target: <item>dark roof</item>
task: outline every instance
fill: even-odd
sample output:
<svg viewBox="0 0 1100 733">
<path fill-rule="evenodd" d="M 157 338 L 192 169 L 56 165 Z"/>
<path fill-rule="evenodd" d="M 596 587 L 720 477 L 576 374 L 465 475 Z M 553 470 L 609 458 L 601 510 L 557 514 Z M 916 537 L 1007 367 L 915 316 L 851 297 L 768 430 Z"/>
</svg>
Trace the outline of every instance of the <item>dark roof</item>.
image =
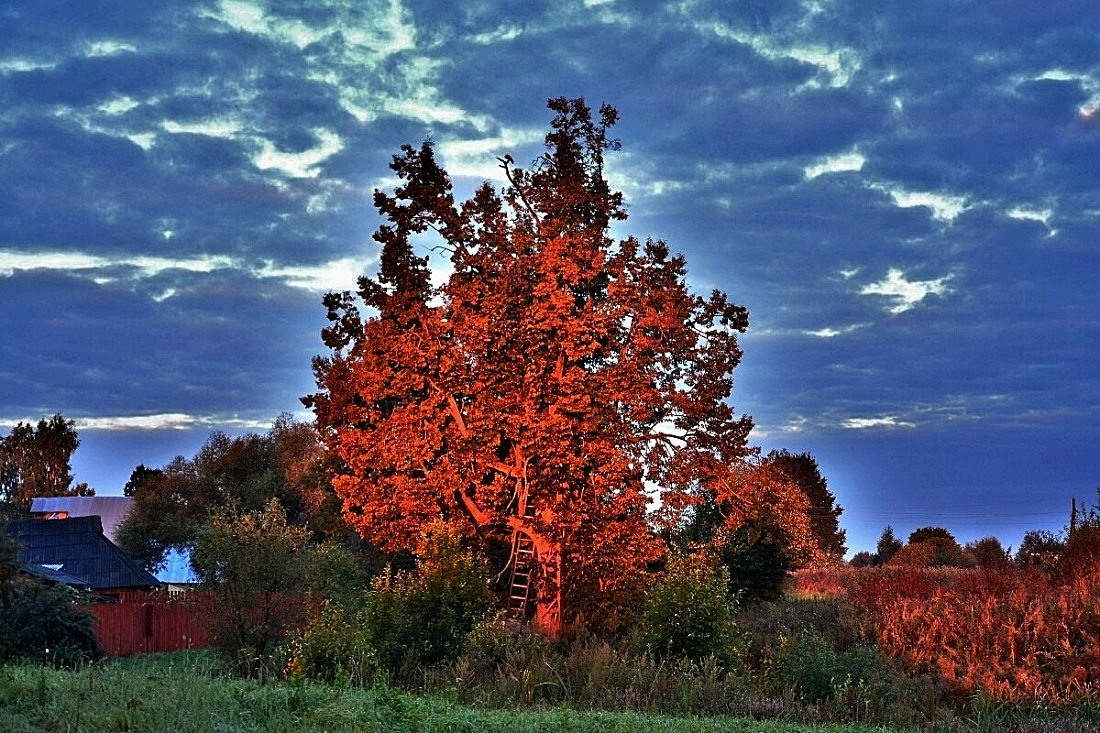
<svg viewBox="0 0 1100 733">
<path fill-rule="evenodd" d="M 97 515 L 101 518 L 104 535 L 114 543 L 117 527 L 124 519 L 132 506 L 133 498 L 121 496 L 92 496 L 90 497 L 37 497 L 32 499 L 30 510 L 32 516 L 44 516 L 44 518 L 55 518 L 49 515 L 64 513 L 70 518 Z"/>
<path fill-rule="evenodd" d="M 158 586 L 159 582 L 103 535 L 101 521 L 98 515 L 55 520 L 35 519 L 10 522 L 8 532 L 20 544 L 19 559 L 22 563 L 41 565 L 84 580 L 91 590 Z"/>
</svg>

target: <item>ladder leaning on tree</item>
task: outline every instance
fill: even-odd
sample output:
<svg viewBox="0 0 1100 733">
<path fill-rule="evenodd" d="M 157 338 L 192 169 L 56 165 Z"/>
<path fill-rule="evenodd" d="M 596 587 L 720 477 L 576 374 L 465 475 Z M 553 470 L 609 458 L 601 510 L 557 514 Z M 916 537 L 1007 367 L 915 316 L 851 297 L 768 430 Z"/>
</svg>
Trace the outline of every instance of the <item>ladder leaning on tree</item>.
<svg viewBox="0 0 1100 733">
<path fill-rule="evenodd" d="M 528 609 L 532 601 L 533 590 L 532 577 L 536 564 L 534 541 L 529 534 L 517 528 L 513 532 L 512 550 L 510 560 L 511 573 L 507 611 L 507 618 L 516 621 L 525 622 L 528 617 Z M 529 519 L 534 517 L 534 506 L 529 502 L 525 502 L 523 515 Z"/>
</svg>

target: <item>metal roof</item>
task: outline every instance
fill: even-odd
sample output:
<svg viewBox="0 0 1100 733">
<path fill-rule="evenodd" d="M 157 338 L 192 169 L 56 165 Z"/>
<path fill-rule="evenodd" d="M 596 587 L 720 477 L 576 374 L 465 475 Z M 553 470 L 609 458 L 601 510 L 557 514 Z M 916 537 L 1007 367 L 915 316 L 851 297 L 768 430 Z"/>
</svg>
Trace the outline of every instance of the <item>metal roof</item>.
<svg viewBox="0 0 1100 733">
<path fill-rule="evenodd" d="M 100 516 L 104 535 L 114 543 L 117 528 L 131 508 L 133 501 L 131 497 L 117 496 L 93 496 L 91 497 L 45 497 L 33 498 L 30 509 L 32 515 L 46 515 L 65 514 L 70 517 Z"/>
</svg>

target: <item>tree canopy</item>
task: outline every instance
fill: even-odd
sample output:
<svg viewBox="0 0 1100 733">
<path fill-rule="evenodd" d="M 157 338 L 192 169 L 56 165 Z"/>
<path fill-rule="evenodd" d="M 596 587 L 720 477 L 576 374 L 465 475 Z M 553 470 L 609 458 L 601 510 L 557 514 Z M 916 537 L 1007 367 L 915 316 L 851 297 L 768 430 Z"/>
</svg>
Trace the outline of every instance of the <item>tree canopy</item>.
<svg viewBox="0 0 1100 733">
<path fill-rule="evenodd" d="M 0 439 L 0 501 L 20 512 L 29 511 L 32 499 L 39 497 L 68 496 L 92 496 L 95 491 L 83 483 L 74 485 L 70 459 L 80 443 L 74 421 L 56 414 L 48 420 L 42 419 L 35 425 L 19 422 L 6 437 Z"/>
<path fill-rule="evenodd" d="M 404 147 L 390 165 L 400 182 L 392 194 L 377 191 L 373 202 L 386 221 L 373 236 L 382 247 L 378 274 L 360 278 L 358 292 L 329 293 L 325 298 L 330 323 L 321 336 L 331 352 L 315 361 L 318 391 L 303 400 L 314 409 L 323 441 L 344 466 L 333 485 L 343 502 L 345 518 L 362 536 L 388 550 L 413 549 L 425 525 L 442 517 L 471 541 L 506 541 L 513 533 L 531 539 L 538 560 L 534 580 L 537 624 L 552 635 L 581 613 L 585 600 L 630 592 L 664 548 L 651 529 L 646 507 L 661 498 L 665 521 L 674 522 L 705 494 L 720 495 L 734 517 L 750 517 L 768 493 L 744 478 L 751 418 L 736 415 L 729 403 L 732 371 L 741 358 L 736 335 L 748 327 L 748 312 L 717 290 L 704 297 L 688 291 L 685 260 L 661 241 L 611 240 L 610 223 L 627 219 L 621 193 L 612 191 L 604 175 L 604 154 L 620 147 L 608 134 L 619 114 L 606 104 L 595 115 L 583 100 L 558 98 L 547 103 L 554 115 L 544 153 L 526 170 L 506 155 L 500 162 L 507 184 L 500 192 L 487 182 L 467 201 L 456 205 L 449 176 L 438 164 L 431 143 Z M 452 271 L 444 285 L 433 287 L 424 246 L 447 256 Z"/>
</svg>

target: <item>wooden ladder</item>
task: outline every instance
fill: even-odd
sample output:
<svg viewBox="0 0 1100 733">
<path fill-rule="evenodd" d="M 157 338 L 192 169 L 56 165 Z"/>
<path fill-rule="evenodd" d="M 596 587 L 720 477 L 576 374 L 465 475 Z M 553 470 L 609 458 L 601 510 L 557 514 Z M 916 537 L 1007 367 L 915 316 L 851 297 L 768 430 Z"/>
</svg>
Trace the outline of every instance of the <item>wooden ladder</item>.
<svg viewBox="0 0 1100 733">
<path fill-rule="evenodd" d="M 528 607 L 531 601 L 532 589 L 531 577 L 535 566 L 534 542 L 526 533 L 517 530 L 514 534 L 511 558 L 511 577 L 509 585 L 509 595 L 507 611 L 507 618 L 524 623 L 527 619 Z"/>
<path fill-rule="evenodd" d="M 510 561 L 511 573 L 507 611 L 507 617 L 512 620 L 523 622 L 527 621 L 528 610 L 533 594 L 532 576 L 536 565 L 534 542 L 527 533 L 517 529 L 513 534 L 513 543 Z M 533 518 L 535 514 L 533 505 L 527 501 L 524 514 L 528 518 Z"/>
</svg>

